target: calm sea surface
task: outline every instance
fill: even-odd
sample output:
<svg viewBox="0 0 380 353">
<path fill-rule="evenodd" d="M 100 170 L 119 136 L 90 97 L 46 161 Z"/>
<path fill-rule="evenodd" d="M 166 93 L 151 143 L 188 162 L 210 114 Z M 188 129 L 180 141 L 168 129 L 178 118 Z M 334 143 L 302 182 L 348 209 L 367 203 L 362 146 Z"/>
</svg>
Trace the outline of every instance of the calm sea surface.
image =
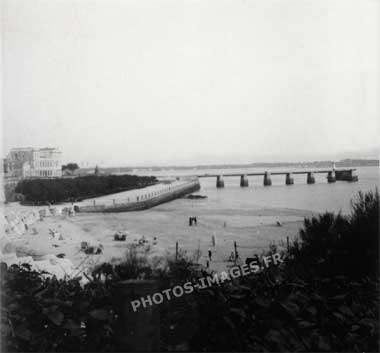
<svg viewBox="0 0 380 353">
<path fill-rule="evenodd" d="M 379 186 L 379 167 L 357 167 L 357 173 L 359 177 L 359 182 L 351 182 L 339 181 L 329 184 L 326 179 L 326 174 L 315 174 L 316 183 L 311 185 L 306 184 L 306 175 L 294 175 L 294 185 L 285 186 L 285 176 L 271 176 L 272 186 L 263 187 L 263 176 L 249 176 L 249 187 L 240 188 L 240 177 L 224 177 L 225 187 L 216 189 L 216 178 L 200 178 L 201 190 L 197 193 L 208 196 L 208 210 L 216 211 L 224 209 L 248 210 L 262 208 L 286 208 L 313 211 L 317 212 L 330 211 L 346 213 L 350 213 L 350 200 L 356 196 L 359 191 L 373 190 Z M 169 171 L 157 172 L 135 171 L 140 175 L 148 175 L 153 174 L 157 176 L 170 175 L 212 174 L 245 173 L 263 172 L 264 168 L 248 168 L 244 169 L 216 169 Z M 291 168 L 271 168 L 269 172 L 282 171 L 296 171 Z"/>
</svg>

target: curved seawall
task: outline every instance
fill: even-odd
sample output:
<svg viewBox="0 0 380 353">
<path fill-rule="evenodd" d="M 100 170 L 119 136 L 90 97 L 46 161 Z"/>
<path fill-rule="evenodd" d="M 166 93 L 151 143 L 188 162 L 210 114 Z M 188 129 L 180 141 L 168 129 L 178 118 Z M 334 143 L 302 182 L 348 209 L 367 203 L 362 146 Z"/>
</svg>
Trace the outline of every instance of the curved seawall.
<svg viewBox="0 0 380 353">
<path fill-rule="evenodd" d="M 86 205 L 80 206 L 76 204 L 75 209 L 78 212 L 122 212 L 135 211 L 147 209 L 158 205 L 181 197 L 185 195 L 200 190 L 200 184 L 198 179 L 194 179 L 190 181 L 180 182 L 175 182 L 168 184 L 162 184 L 162 188 L 151 190 L 149 188 L 141 189 L 142 193 L 140 196 L 136 197 L 136 200 L 128 202 L 114 202 L 111 204 L 100 204 Z"/>
</svg>

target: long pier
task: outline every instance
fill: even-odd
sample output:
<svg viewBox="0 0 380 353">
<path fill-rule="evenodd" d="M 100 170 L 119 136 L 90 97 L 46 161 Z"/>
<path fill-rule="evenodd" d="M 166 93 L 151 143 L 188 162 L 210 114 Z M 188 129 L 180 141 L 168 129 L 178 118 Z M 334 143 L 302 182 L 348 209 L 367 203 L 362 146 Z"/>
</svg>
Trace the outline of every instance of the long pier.
<svg viewBox="0 0 380 353">
<path fill-rule="evenodd" d="M 306 179 L 308 184 L 315 184 L 315 174 L 326 174 L 328 183 L 333 183 L 337 181 L 345 181 L 354 182 L 358 181 L 358 177 L 356 173 L 356 168 L 350 169 L 342 169 L 338 170 L 334 169 L 319 170 L 297 171 L 290 172 L 288 171 L 272 172 L 264 171 L 266 172 L 244 173 L 237 173 L 215 174 L 205 174 L 197 175 L 198 178 L 216 178 L 216 187 L 220 188 L 224 187 L 224 177 L 240 177 L 240 187 L 248 187 L 248 176 L 263 176 L 263 182 L 264 186 L 268 186 L 272 185 L 271 175 L 285 175 L 285 184 L 290 185 L 294 184 L 294 180 L 293 175 L 306 174 Z"/>
<path fill-rule="evenodd" d="M 118 195 L 117 194 L 105 196 L 97 200 L 93 198 L 92 203 L 88 200 L 81 204 L 75 205 L 74 208 L 76 212 L 101 212 L 106 213 L 136 211 L 147 209 L 155 206 L 181 197 L 187 194 L 198 191 L 200 188 L 200 184 L 198 178 L 194 178 L 182 181 L 178 180 L 168 183 L 162 183 L 152 186 L 140 189 L 123 192 Z M 108 198 L 114 198 L 111 200 Z"/>
</svg>

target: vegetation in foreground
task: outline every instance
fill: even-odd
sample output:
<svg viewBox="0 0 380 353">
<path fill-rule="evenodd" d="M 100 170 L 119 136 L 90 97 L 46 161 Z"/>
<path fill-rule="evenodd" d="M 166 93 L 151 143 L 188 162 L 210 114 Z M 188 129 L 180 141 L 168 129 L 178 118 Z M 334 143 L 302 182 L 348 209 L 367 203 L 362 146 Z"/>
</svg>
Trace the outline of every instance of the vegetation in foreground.
<svg viewBox="0 0 380 353">
<path fill-rule="evenodd" d="M 353 203 L 352 214 L 348 217 L 327 213 L 305 221 L 298 240 L 291 245 L 282 265 L 248 277 L 241 277 L 231 282 L 199 291 L 161 304 L 161 327 L 160 350 L 229 351 L 379 351 L 379 196 L 377 191 L 359 195 Z M 76 280 L 62 281 L 42 279 L 39 274 L 28 270 L 26 266 L 3 268 L 1 274 L 2 296 L 1 340 L 5 351 L 114 351 L 116 319 L 118 311 L 114 301 L 116 284 L 120 279 L 157 278 L 162 289 L 168 288 L 206 274 L 197 270 L 193 260 L 183 254 L 176 260 L 170 257 L 161 260 L 161 265 L 150 263 L 133 250 L 128 254 L 124 263 L 118 265 L 104 264 L 94 271 L 93 280 L 82 288 Z"/>
<path fill-rule="evenodd" d="M 20 181 L 16 187 L 15 192 L 23 194 L 26 202 L 30 202 L 38 204 L 43 204 L 47 202 L 54 203 L 72 201 L 77 201 L 85 199 L 124 191 L 134 189 L 141 188 L 155 184 L 157 181 L 155 177 L 151 176 L 123 175 L 110 175 L 102 176 L 91 175 L 73 178 L 45 179 L 29 179 Z"/>
</svg>

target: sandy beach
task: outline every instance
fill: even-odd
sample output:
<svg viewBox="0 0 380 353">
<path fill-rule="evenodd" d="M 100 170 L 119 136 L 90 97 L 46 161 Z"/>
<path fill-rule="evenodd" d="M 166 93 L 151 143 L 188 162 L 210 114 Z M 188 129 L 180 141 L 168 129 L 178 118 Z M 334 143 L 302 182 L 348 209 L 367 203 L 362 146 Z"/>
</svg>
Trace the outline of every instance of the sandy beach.
<svg viewBox="0 0 380 353">
<path fill-rule="evenodd" d="M 281 208 L 260 208 L 253 210 L 237 210 L 230 209 L 202 211 L 202 207 L 192 208 L 189 215 L 189 200 L 180 199 L 143 211 L 105 214 L 101 213 L 93 214 L 88 213 L 78 214 L 74 217 L 49 215 L 42 220 L 34 223 L 18 241 L 14 241 L 6 245 L 4 249 L 5 253 L 14 251 L 20 256 L 32 255 L 37 257 L 49 254 L 63 254 L 72 261 L 75 266 L 91 268 L 103 262 L 118 261 L 124 258 L 129 245 L 136 242 L 144 236 L 150 249 L 148 253 L 150 257 L 163 255 L 168 252 L 174 254 L 177 241 L 180 250 L 185 252 L 191 257 L 199 248 L 202 254 L 199 263 L 206 264 L 208 250 L 212 250 L 212 260 L 210 264 L 211 269 L 219 270 L 228 266 L 228 259 L 234 248 L 234 240 L 237 244 L 239 256 L 242 260 L 256 253 L 260 253 L 273 243 L 285 246 L 287 236 L 291 239 L 297 235 L 302 224 L 303 217 L 312 215 L 310 211 L 304 211 Z M 102 244 L 103 248 L 102 254 L 96 255 L 88 255 L 81 251 L 81 244 L 84 240 L 92 245 Z M 126 231 L 128 235 L 126 241 L 114 241 L 114 234 L 118 231 Z M 5 212 L 15 211 L 28 208 L 15 203 L 6 205 Z M 188 220 L 189 216 L 196 216 L 198 221 L 196 226 L 189 226 Z M 51 237 L 49 229 L 58 231 L 63 239 Z M 212 235 L 216 240 L 216 245 L 212 247 Z M 281 222 L 281 226 L 277 226 L 277 222 Z"/>
<path fill-rule="evenodd" d="M 248 188 L 240 188 L 238 178 L 231 178 L 223 189 L 216 189 L 214 179 L 201 179 L 201 191 L 193 194 L 207 195 L 207 198 L 198 200 L 178 199 L 142 211 L 113 213 L 77 213 L 75 217 L 61 216 L 48 216 L 42 221 L 35 222 L 18 241 L 14 241 L 5 247 L 6 252 L 19 251 L 19 257 L 30 253 L 38 254 L 63 254 L 77 266 L 91 267 L 98 263 L 121 259 L 125 256 L 128 246 L 144 236 L 150 246 L 149 256 L 163 255 L 167 252 L 174 254 L 177 241 L 180 250 L 186 251 L 190 257 L 199 248 L 202 253 L 199 263 L 206 264 L 208 248 L 213 252 L 211 267 L 217 269 L 225 267 L 236 242 L 241 259 L 245 259 L 268 248 L 271 243 L 286 243 L 287 236 L 291 239 L 298 235 L 304 218 L 326 211 L 348 213 L 350 209 L 350 201 L 359 189 L 369 190 L 378 184 L 377 168 L 361 168 L 359 182 L 354 184 L 340 182 L 329 184 L 322 180 L 311 186 L 300 180 L 290 187 L 275 182 L 270 188 L 254 184 L 255 178 Z M 33 210 L 38 211 L 41 207 L 24 206 L 13 202 L 4 205 L 3 210 L 5 214 L 13 212 L 18 213 Z M 103 245 L 103 253 L 98 255 L 87 255 L 80 249 L 82 241 Z M 124 200 L 134 193 L 147 192 L 141 189 L 97 198 L 97 202 Z M 114 233 L 119 230 L 129 232 L 126 241 L 114 241 Z M 62 234 L 63 240 L 52 239 L 48 229 L 54 229 Z M 192 215 L 198 218 L 197 226 L 189 227 L 189 219 Z M 217 246 L 212 246 L 211 239 L 214 234 Z M 85 200 L 82 204 L 91 204 L 92 200 Z M 277 226 L 277 222 L 281 222 L 281 226 Z M 69 205 L 58 205 L 62 207 Z"/>
</svg>

